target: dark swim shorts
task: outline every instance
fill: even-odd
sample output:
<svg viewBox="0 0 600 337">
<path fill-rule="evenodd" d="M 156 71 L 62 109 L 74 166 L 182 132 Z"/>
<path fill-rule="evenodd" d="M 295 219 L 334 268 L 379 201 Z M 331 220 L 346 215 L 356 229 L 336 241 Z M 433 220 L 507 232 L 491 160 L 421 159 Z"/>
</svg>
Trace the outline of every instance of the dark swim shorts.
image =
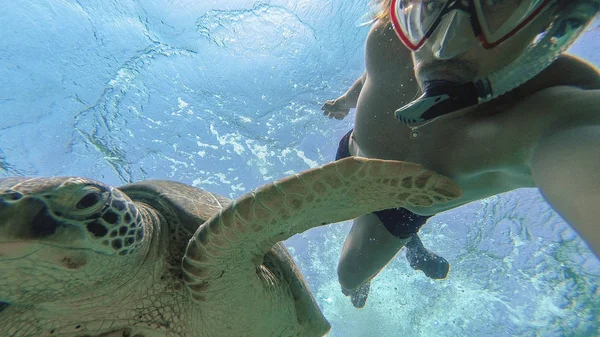
<svg viewBox="0 0 600 337">
<path fill-rule="evenodd" d="M 409 237 L 418 232 L 421 226 L 425 224 L 427 220 L 430 216 L 424 216 L 416 214 L 404 208 L 395 208 L 373 212 L 375 214 L 390 233 L 399 238 L 404 239 Z M 339 143 L 339 145 L 336 156 L 336 160 L 338 160 L 351 156 L 349 149 L 349 141 L 353 130 L 351 130 L 346 134 L 345 134 Z"/>
</svg>

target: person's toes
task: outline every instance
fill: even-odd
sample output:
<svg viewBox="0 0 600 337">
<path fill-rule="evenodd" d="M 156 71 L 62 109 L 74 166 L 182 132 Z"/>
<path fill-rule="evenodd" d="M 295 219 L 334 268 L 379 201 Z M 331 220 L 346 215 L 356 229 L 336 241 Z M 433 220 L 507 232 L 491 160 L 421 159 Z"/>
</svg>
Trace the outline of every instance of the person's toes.
<svg viewBox="0 0 600 337">
<path fill-rule="evenodd" d="M 410 254 L 409 258 L 409 262 L 412 268 L 416 270 L 420 270 L 424 272 L 427 277 L 434 279 L 442 279 L 446 278 L 449 272 L 450 266 L 449 262 L 446 259 L 431 252 L 427 251 L 427 254 Z"/>
<path fill-rule="evenodd" d="M 362 308 L 365 306 L 368 296 L 370 288 L 370 282 L 364 284 L 358 288 L 353 290 L 348 290 L 342 287 L 342 292 L 345 296 L 349 296 L 354 307 L 358 308 Z"/>
</svg>

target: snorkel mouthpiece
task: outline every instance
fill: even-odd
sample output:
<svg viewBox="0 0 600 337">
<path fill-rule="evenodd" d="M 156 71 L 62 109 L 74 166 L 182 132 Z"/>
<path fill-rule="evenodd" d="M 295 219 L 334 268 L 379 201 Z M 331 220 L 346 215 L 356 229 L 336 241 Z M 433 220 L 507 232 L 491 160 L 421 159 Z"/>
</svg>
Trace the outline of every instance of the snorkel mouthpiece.
<svg viewBox="0 0 600 337">
<path fill-rule="evenodd" d="M 474 82 L 463 83 L 461 84 L 445 81 L 430 81 L 425 83 L 424 88 L 424 94 L 417 99 L 403 107 L 395 111 L 395 116 L 398 121 L 406 125 L 411 126 L 428 121 L 448 113 L 474 105 L 478 103 L 478 91 Z"/>
</svg>

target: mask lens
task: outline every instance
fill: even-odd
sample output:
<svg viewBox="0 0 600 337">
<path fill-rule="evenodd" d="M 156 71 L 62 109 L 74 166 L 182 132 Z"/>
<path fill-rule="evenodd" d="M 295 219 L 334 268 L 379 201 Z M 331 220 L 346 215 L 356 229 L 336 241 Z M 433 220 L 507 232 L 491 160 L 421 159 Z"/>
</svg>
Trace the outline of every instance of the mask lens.
<svg viewBox="0 0 600 337">
<path fill-rule="evenodd" d="M 549 1 L 547 0 L 480 0 L 475 2 L 478 19 L 486 39 L 490 43 L 494 43 L 514 33 L 524 24 L 532 20 Z"/>
<path fill-rule="evenodd" d="M 442 12 L 446 4 L 447 0 L 396 0 L 395 4 L 392 8 L 392 19 L 397 27 L 404 43 L 410 48 L 414 50 L 419 48 L 430 33 L 432 27 Z"/>
</svg>

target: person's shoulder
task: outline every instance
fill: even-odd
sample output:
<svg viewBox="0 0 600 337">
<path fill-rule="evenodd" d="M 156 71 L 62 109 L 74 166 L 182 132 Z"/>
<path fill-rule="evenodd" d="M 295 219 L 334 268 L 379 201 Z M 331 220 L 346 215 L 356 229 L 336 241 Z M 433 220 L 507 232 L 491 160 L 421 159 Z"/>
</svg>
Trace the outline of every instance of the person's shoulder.
<svg viewBox="0 0 600 337">
<path fill-rule="evenodd" d="M 566 54 L 560 57 L 551 65 L 545 70 L 543 76 L 539 80 L 546 81 L 548 87 L 541 92 L 542 99 L 547 99 L 549 103 L 553 104 L 556 110 L 568 111 L 568 115 L 576 119 L 577 117 L 598 119 L 600 116 L 600 71 L 597 67 L 581 58 L 572 55 Z"/>
<path fill-rule="evenodd" d="M 541 113 L 533 114 L 544 119 L 547 126 L 547 131 L 551 131 L 551 129 L 562 129 L 584 125 L 600 124 L 600 88 L 597 87 L 565 85 L 559 85 L 546 88 L 533 94 L 525 100 L 524 104 Z"/>
<path fill-rule="evenodd" d="M 410 52 L 402 43 L 396 34 L 389 20 L 380 19 L 373 24 L 367 37 L 366 44 L 366 52 L 365 59 L 367 72 L 372 78 L 379 77 L 382 81 L 399 76 L 414 76 L 412 68 L 412 57 Z M 409 72 L 405 69 L 409 65 Z"/>
<path fill-rule="evenodd" d="M 561 120 L 564 116 L 574 117 L 579 116 L 587 118 L 597 118 L 600 114 L 600 71 L 593 65 L 580 58 L 570 55 L 563 55 L 554 62 L 538 75 L 515 90 L 514 95 L 523 98 L 522 103 L 529 107 L 536 106 L 545 111 L 546 117 L 555 116 Z"/>
<path fill-rule="evenodd" d="M 600 72 L 597 67 L 586 61 L 578 57 L 567 54 L 562 55 L 543 71 L 523 86 L 526 91 L 536 91 L 554 87 L 568 86 L 586 90 L 600 89 Z"/>
<path fill-rule="evenodd" d="M 371 42 L 379 44 L 383 41 L 387 41 L 394 40 L 398 39 L 394 31 L 392 24 L 389 20 L 384 18 L 385 19 L 379 19 L 374 22 L 371 26 L 370 30 L 367 37 L 367 44 Z"/>
<path fill-rule="evenodd" d="M 569 82 L 568 85 L 586 90 L 600 89 L 600 71 L 597 67 L 581 58 L 569 54 L 565 54 L 560 57 L 551 65 L 549 70 L 564 78 L 565 80 Z"/>
</svg>

